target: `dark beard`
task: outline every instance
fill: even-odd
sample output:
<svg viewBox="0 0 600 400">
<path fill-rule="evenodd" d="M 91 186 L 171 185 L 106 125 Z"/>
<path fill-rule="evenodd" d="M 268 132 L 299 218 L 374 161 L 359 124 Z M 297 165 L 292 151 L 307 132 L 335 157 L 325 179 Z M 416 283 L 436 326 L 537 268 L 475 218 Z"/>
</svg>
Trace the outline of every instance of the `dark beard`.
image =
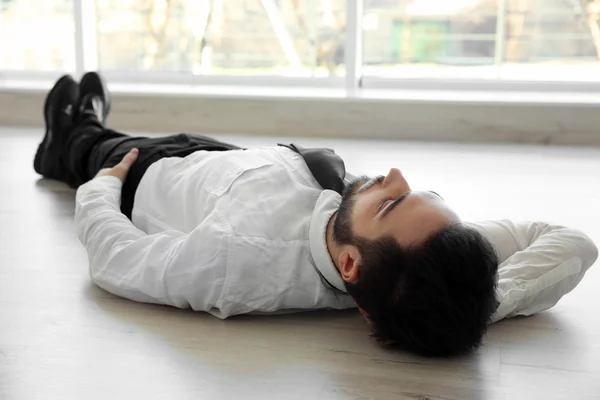
<svg viewBox="0 0 600 400">
<path fill-rule="evenodd" d="M 346 186 L 342 194 L 342 200 L 337 212 L 336 218 L 333 224 L 333 232 L 332 237 L 335 242 L 340 245 L 347 244 L 354 244 L 354 237 L 351 224 L 351 217 L 354 204 L 354 196 L 359 187 L 371 179 L 366 176 L 361 176 L 352 181 L 349 185 Z"/>
</svg>

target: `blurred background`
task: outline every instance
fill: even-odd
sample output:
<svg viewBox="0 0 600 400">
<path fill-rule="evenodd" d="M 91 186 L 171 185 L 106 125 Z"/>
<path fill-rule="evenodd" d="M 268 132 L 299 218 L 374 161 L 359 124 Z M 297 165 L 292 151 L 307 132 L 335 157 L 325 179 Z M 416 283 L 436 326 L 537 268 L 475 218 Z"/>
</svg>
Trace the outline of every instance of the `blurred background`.
<svg viewBox="0 0 600 400">
<path fill-rule="evenodd" d="M 76 71 L 80 62 L 88 69 L 121 72 L 175 73 L 214 76 L 268 76 L 325 79 L 345 76 L 347 51 L 357 51 L 362 66 L 361 77 L 401 78 L 488 79 L 563 81 L 600 81 L 600 0 L 364 0 L 358 24 L 348 20 L 348 2 L 341 0 L 80 0 L 0 0 L 0 71 Z M 359 29 L 361 45 L 354 49 L 347 46 L 347 35 L 355 35 Z"/>
</svg>

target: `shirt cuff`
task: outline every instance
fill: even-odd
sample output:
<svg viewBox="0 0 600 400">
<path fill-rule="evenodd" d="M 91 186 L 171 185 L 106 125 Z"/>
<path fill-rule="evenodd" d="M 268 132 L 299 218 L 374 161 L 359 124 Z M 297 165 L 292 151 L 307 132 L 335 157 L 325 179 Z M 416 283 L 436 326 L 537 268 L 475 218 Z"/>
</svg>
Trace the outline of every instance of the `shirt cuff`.
<svg viewBox="0 0 600 400">
<path fill-rule="evenodd" d="M 108 197 L 116 204 L 120 206 L 121 196 L 121 191 L 123 184 L 119 178 L 112 176 L 101 176 L 92 179 L 79 187 L 76 193 L 76 199 L 78 202 L 91 197 L 96 198 L 95 194 L 104 194 L 105 200 L 109 200 L 105 197 Z"/>
<path fill-rule="evenodd" d="M 123 184 L 120 179 L 114 176 L 107 175 L 105 176 L 100 176 L 92 179 L 79 187 L 82 189 L 92 189 L 90 190 L 99 189 L 107 189 L 120 190 Z"/>
</svg>

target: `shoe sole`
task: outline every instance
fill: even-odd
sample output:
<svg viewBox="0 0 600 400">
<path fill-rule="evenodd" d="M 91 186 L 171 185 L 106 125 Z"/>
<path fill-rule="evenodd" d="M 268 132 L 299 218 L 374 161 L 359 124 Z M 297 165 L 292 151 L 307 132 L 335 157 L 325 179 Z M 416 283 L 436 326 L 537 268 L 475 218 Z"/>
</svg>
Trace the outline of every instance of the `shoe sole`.
<svg viewBox="0 0 600 400">
<path fill-rule="evenodd" d="M 42 157 L 43 154 L 47 149 L 52 139 L 51 134 L 52 117 L 49 113 L 49 101 L 55 94 L 59 90 L 63 88 L 64 82 L 68 80 L 73 78 L 69 75 L 65 75 L 59 79 L 50 92 L 46 98 L 44 104 L 44 118 L 46 126 L 46 129 L 44 137 L 42 141 L 38 147 L 34 160 L 34 169 L 38 174 L 43 175 L 41 171 Z"/>
</svg>

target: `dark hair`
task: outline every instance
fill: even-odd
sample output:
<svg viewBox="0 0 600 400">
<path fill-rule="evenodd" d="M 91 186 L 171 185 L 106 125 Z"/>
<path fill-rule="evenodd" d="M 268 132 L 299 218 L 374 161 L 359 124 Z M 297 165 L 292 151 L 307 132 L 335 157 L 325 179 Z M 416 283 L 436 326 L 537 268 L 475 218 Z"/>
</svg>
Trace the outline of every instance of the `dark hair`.
<svg viewBox="0 0 600 400">
<path fill-rule="evenodd" d="M 346 283 L 346 288 L 358 305 L 368 313 L 373 327 L 373 336 L 382 344 L 403 349 L 423 356 L 449 356 L 467 353 L 478 348 L 492 316 L 498 305 L 495 295 L 498 261 L 495 251 L 489 242 L 475 230 L 462 224 L 455 224 L 435 234 L 422 245 L 414 248 L 404 249 L 391 237 L 370 241 L 360 238 L 353 238 L 360 252 L 362 260 L 358 281 L 353 284 Z"/>
</svg>

